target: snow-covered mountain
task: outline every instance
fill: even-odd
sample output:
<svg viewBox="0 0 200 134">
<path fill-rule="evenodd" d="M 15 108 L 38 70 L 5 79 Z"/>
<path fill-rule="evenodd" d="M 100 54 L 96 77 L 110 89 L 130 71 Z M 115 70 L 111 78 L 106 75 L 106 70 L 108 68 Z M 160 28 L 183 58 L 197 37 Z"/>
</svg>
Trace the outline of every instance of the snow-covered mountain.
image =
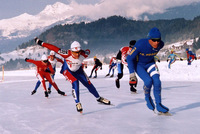
<svg viewBox="0 0 200 134">
<path fill-rule="evenodd" d="M 77 23 L 83 21 L 87 22 L 91 20 L 90 19 L 83 16 L 75 15 L 77 16 L 72 15 L 71 11 L 74 9 L 68 5 L 64 4 L 60 2 L 56 2 L 55 4 L 51 5 L 47 5 L 45 9 L 38 14 L 36 15 L 32 15 L 25 13 L 13 18 L 0 20 L 0 43 L 1 53 L 3 49 L 5 51 L 6 51 L 5 46 L 7 44 L 6 49 L 7 47 L 9 51 L 14 49 L 24 41 L 23 39 L 26 38 L 26 40 L 28 40 L 37 35 L 38 35 L 45 30 L 57 24 L 68 24 Z M 10 48 L 9 45 L 11 45 L 8 41 L 12 42 L 12 46 Z M 11 40 L 15 40 L 16 44 L 13 42 Z"/>
</svg>

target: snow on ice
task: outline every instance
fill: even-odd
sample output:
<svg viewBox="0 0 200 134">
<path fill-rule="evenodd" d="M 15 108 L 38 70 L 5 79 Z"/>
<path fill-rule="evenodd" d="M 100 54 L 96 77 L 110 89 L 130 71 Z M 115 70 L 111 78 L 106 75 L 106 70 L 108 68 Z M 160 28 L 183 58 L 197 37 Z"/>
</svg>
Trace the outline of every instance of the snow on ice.
<svg viewBox="0 0 200 134">
<path fill-rule="evenodd" d="M 80 84 L 80 97 L 83 108 L 83 114 L 78 113 L 76 110 L 75 103 L 71 94 L 71 85 L 59 72 L 60 68 L 57 69 L 55 80 L 60 89 L 66 92 L 67 96 L 60 96 L 53 88 L 49 98 L 45 98 L 42 86 L 40 86 L 36 94 L 31 95 L 31 91 L 33 90 L 37 80 L 35 76 L 35 70 L 5 71 L 5 81 L 0 83 L 0 133 L 3 134 L 71 134 L 198 134 L 200 130 L 199 126 L 200 122 L 200 92 L 199 88 L 200 82 L 200 60 L 195 60 L 190 67 L 187 65 L 186 61 L 177 61 L 168 69 L 168 64 L 165 60 L 157 64 L 160 71 L 162 83 L 162 103 L 168 107 L 173 116 L 159 116 L 147 108 L 145 103 L 143 89 L 143 83 L 139 78 L 138 87 L 137 85 L 138 94 L 131 94 L 129 90 L 128 79 L 129 77 L 127 68 L 124 69 L 124 76 L 121 80 L 121 88 L 117 89 L 115 86 L 115 78 L 104 78 L 108 71 L 108 65 L 103 65 L 103 70 L 98 70 L 98 79 L 91 79 L 91 82 L 94 84 L 101 96 L 102 96 L 110 100 L 115 106 L 100 105 L 85 87 Z M 85 71 L 89 75 L 92 68 L 90 65 Z M 117 73 L 115 69 L 115 77 Z"/>
</svg>

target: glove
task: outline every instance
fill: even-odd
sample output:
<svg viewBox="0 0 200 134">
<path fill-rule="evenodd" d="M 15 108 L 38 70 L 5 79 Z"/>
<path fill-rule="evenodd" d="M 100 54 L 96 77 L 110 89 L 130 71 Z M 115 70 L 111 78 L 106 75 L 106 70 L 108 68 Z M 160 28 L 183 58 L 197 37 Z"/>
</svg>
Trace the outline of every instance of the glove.
<svg viewBox="0 0 200 134">
<path fill-rule="evenodd" d="M 41 46 L 42 46 L 43 41 L 39 40 L 37 37 L 33 40 L 35 40 L 35 43 Z"/>
<path fill-rule="evenodd" d="M 168 58 L 167 61 L 168 63 Z"/>
<path fill-rule="evenodd" d="M 102 70 L 102 66 L 101 65 L 100 70 Z"/>
<path fill-rule="evenodd" d="M 90 50 L 88 49 L 86 49 L 85 52 L 86 55 L 89 55 L 90 54 Z"/>
<path fill-rule="evenodd" d="M 197 57 L 195 57 L 195 60 L 197 60 Z"/>
<path fill-rule="evenodd" d="M 25 58 L 26 63 L 27 61 L 28 59 L 29 61 L 29 58 Z"/>
<path fill-rule="evenodd" d="M 182 60 L 184 59 L 180 58 L 181 61 L 184 61 Z"/>
<path fill-rule="evenodd" d="M 130 75 L 130 79 L 129 84 L 135 86 L 136 88 L 137 84 L 137 78 L 135 74 L 136 73 L 131 73 Z"/>
<path fill-rule="evenodd" d="M 160 62 L 159 58 L 157 61 Z"/>
</svg>

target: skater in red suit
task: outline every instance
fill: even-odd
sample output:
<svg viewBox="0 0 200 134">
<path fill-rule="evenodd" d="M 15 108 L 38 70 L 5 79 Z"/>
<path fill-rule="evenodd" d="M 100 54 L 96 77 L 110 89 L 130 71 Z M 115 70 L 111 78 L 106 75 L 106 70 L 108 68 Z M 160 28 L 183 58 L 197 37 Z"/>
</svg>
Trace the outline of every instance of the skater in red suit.
<svg viewBox="0 0 200 134">
<path fill-rule="evenodd" d="M 43 55 L 41 59 L 41 61 L 38 61 L 26 58 L 25 61 L 28 62 L 35 64 L 37 67 L 37 76 L 39 80 L 40 80 L 42 84 L 44 89 L 45 97 L 48 97 L 48 93 L 46 88 L 45 79 L 49 81 L 57 91 L 59 95 L 60 94 L 64 96 L 65 96 L 65 92 L 60 91 L 54 80 L 52 79 L 51 74 L 52 76 L 55 72 L 52 67 L 50 62 L 48 60 L 46 56 L 47 55 Z"/>
</svg>

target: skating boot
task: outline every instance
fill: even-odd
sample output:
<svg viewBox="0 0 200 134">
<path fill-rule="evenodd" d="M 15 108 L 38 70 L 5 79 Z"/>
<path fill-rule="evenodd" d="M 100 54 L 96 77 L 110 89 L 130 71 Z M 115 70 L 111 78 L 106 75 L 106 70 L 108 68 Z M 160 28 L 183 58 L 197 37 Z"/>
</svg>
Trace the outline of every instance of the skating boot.
<svg viewBox="0 0 200 134">
<path fill-rule="evenodd" d="M 93 77 L 91 76 L 90 74 L 89 78 Z"/>
<path fill-rule="evenodd" d="M 81 103 L 77 103 L 76 106 L 78 112 L 82 113 L 83 110 L 82 107 Z"/>
<path fill-rule="evenodd" d="M 155 107 L 155 105 L 151 97 L 152 96 L 148 97 L 145 97 L 146 103 L 146 104 L 149 109 L 154 111 Z"/>
<path fill-rule="evenodd" d="M 109 76 L 111 74 L 107 74 L 105 77 Z"/>
<path fill-rule="evenodd" d="M 66 96 L 65 93 L 66 92 L 60 91 L 59 89 L 57 90 L 58 94 L 60 94 L 64 96 Z"/>
<path fill-rule="evenodd" d="M 51 90 L 52 89 L 48 88 L 48 94 L 51 94 Z"/>
<path fill-rule="evenodd" d="M 132 86 L 130 86 L 130 91 L 133 93 L 137 93 L 137 90 Z"/>
<path fill-rule="evenodd" d="M 108 105 L 112 104 L 111 103 L 110 101 L 102 97 L 98 98 L 100 99 L 97 99 L 98 102 Z"/>
<path fill-rule="evenodd" d="M 48 92 L 46 91 L 44 93 L 46 98 L 47 97 L 48 99 Z"/>
<path fill-rule="evenodd" d="M 113 73 L 110 77 L 114 77 Z"/>
<path fill-rule="evenodd" d="M 97 78 L 97 75 L 96 75 L 92 78 Z"/>
<path fill-rule="evenodd" d="M 36 92 L 36 90 L 33 90 L 31 93 L 31 95 L 35 94 Z"/>
<path fill-rule="evenodd" d="M 166 113 L 170 110 L 169 109 L 160 103 L 158 103 L 157 105 L 156 103 L 156 108 L 158 112 Z"/>
</svg>

